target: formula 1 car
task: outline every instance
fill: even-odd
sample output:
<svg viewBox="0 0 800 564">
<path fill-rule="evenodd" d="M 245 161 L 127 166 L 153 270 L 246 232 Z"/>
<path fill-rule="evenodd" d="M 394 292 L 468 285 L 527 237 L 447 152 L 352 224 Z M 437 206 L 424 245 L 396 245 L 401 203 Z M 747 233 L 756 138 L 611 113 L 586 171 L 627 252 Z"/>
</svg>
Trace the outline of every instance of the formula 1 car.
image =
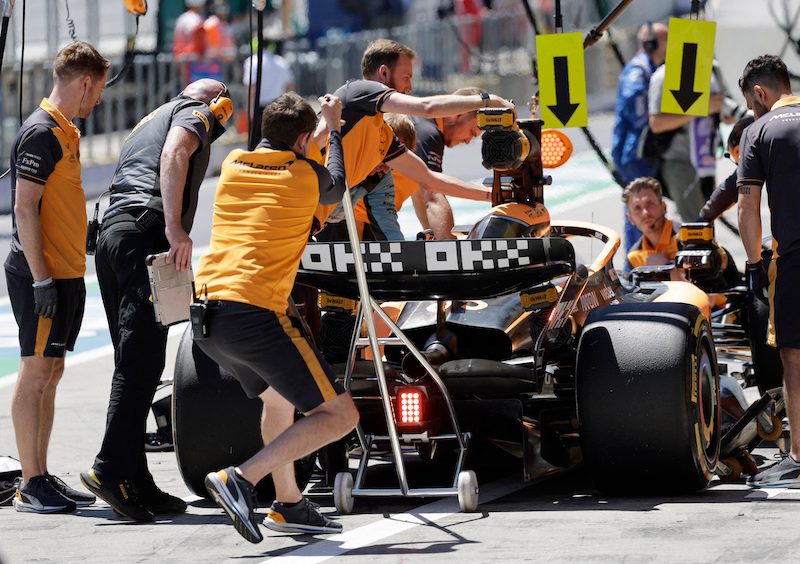
<svg viewBox="0 0 800 564">
<path fill-rule="evenodd" d="M 333 491 L 338 510 L 352 511 L 354 495 L 458 495 L 462 510 L 475 509 L 478 483 L 468 467 L 468 451 L 478 449 L 482 456 L 511 456 L 521 461 L 522 478 L 530 481 L 584 462 L 599 489 L 614 492 L 686 492 L 705 488 L 719 468 L 732 475 L 737 469 L 720 463 L 723 428 L 718 354 L 747 354 L 753 335 L 745 289 L 725 284 L 722 252 L 698 225 L 687 231 L 687 242 L 676 266 L 686 271 L 691 281 L 670 281 L 666 268 L 640 271 L 634 285 L 623 285 L 611 263 L 621 239 L 613 230 L 591 223 L 552 221 L 543 203 L 543 189 L 551 180 L 543 175 L 543 158 L 564 162 L 571 148 L 556 132 L 543 133 L 539 120 L 518 120 L 502 110 L 484 109 L 479 116 L 484 164 L 493 169 L 493 209 L 460 241 L 362 242 L 361 250 L 371 300 L 395 302 L 374 313 L 399 330 L 381 339 L 384 361 L 358 360 L 358 348 L 368 341 L 359 334 L 366 307 L 358 308 L 347 361 L 339 370 L 362 415 L 357 435 L 361 456 L 355 481 L 347 471 L 336 474 Z M 245 399 L 237 383 L 194 347 L 188 330 L 181 343 L 176 364 L 172 410 L 175 450 L 184 480 L 193 492 L 204 496 L 203 478 L 208 471 L 243 461 L 260 447 L 259 401 Z M 309 243 L 301 263 L 298 281 L 344 299 L 356 300 L 361 296 L 350 243 Z M 426 484 L 415 490 L 404 483 L 400 450 L 394 443 L 416 450 L 420 457 L 455 467 L 452 484 Z M 392 449 L 400 488 L 366 488 L 370 456 Z M 760 416 L 767 431 L 774 431 L 775 417 L 762 415 L 770 408 L 777 414 L 777 396 L 770 396 L 729 439 L 734 458 L 750 447 L 751 421 Z M 322 463 L 335 471 L 346 470 L 346 452 L 328 449 Z M 762 382 L 760 349 L 756 347 L 746 376 Z M 313 456 L 297 463 L 299 483 L 304 485 L 314 467 Z M 582 265 L 575 250 L 594 246 L 585 242 L 601 242 L 602 248 Z M 701 287 L 726 294 L 726 304 L 713 312 L 708 294 Z M 270 500 L 270 484 L 259 484 L 262 497 Z"/>
</svg>

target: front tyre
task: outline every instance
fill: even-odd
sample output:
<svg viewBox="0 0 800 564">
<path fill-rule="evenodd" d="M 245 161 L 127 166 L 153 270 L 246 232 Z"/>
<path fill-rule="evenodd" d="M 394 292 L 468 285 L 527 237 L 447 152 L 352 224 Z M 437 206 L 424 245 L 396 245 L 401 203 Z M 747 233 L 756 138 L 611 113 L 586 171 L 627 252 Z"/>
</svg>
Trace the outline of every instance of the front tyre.
<svg viewBox="0 0 800 564">
<path fill-rule="evenodd" d="M 672 493 L 695 491 L 707 487 L 719 457 L 720 439 L 719 378 L 710 324 L 695 306 L 678 303 L 649 303 L 617 305 L 594 310 L 588 318 L 579 343 L 576 376 L 579 424 L 584 457 L 598 488 L 605 491 L 625 493 L 645 492 Z"/>
</svg>

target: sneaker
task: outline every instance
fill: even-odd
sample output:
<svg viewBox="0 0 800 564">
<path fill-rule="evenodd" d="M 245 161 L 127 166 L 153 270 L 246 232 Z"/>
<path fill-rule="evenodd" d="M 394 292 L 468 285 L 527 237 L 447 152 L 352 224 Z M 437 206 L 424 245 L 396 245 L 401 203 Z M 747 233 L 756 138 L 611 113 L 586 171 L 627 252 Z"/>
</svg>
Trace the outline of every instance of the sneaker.
<svg viewBox="0 0 800 564">
<path fill-rule="evenodd" d="M 273 502 L 267 515 L 263 522 L 264 526 L 274 531 L 290 533 L 308 533 L 312 534 L 325 533 L 339 533 L 343 530 L 341 524 L 327 517 L 320 512 L 318 505 L 304 498 L 299 503 L 291 505 L 285 505 L 277 501 Z"/>
<path fill-rule="evenodd" d="M 68 513 L 76 510 L 76 503 L 64 496 L 54 488 L 50 481 L 43 475 L 33 477 L 22 486 L 17 489 L 13 500 L 13 504 L 16 510 L 22 512 L 47 513 Z"/>
<path fill-rule="evenodd" d="M 263 537 L 258 527 L 254 512 L 256 505 L 256 493 L 254 487 L 246 480 L 237 474 L 233 466 L 219 471 L 207 474 L 205 481 L 205 486 L 213 500 L 226 512 L 233 522 L 236 529 L 245 539 L 252 543 L 262 542 Z"/>
<path fill-rule="evenodd" d="M 161 490 L 152 482 L 138 485 L 139 499 L 142 505 L 155 515 L 174 514 L 184 513 L 187 508 L 187 503 L 180 498 L 171 495 Z"/>
<path fill-rule="evenodd" d="M 794 460 L 792 456 L 788 455 L 783 460 L 748 480 L 748 485 L 762 488 L 773 487 L 800 488 L 800 462 Z"/>
<path fill-rule="evenodd" d="M 138 522 L 154 522 L 154 514 L 141 504 L 139 500 L 138 490 L 127 480 L 121 481 L 114 481 L 93 468 L 80 474 L 80 480 L 87 489 L 110 505 L 118 514 Z"/>
<path fill-rule="evenodd" d="M 67 485 L 63 480 L 49 473 L 43 474 L 53 487 L 66 498 L 74 501 L 77 507 L 86 507 L 96 503 L 96 496 L 76 490 Z"/>
</svg>

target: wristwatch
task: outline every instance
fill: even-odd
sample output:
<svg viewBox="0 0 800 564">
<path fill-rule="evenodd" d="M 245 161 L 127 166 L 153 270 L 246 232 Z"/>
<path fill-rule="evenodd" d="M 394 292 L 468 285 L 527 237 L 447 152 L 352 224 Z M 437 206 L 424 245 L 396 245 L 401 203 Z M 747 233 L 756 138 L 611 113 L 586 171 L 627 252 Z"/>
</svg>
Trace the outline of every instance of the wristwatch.
<svg viewBox="0 0 800 564">
<path fill-rule="evenodd" d="M 484 103 L 484 107 L 489 107 L 490 103 L 490 96 L 488 92 L 484 91 L 480 91 L 480 96 Z"/>
</svg>

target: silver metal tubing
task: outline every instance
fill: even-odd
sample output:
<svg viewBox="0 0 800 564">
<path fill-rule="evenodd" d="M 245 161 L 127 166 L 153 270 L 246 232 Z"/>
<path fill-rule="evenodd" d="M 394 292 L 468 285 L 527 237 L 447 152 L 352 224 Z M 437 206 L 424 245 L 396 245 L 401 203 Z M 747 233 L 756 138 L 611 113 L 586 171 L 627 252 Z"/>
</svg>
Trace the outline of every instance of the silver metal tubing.
<svg viewBox="0 0 800 564">
<path fill-rule="evenodd" d="M 387 488 L 383 489 L 358 489 L 354 488 L 351 493 L 355 497 L 434 497 L 457 496 L 458 492 L 457 488 L 428 488 L 408 489 L 404 492 L 399 489 L 391 489 Z"/>
<path fill-rule="evenodd" d="M 453 425 L 453 429 L 458 438 L 459 447 L 462 451 L 466 448 L 451 398 L 443 382 L 438 374 L 416 347 L 402 332 L 388 315 L 380 307 L 370 296 L 372 307 L 378 316 L 384 321 L 403 343 L 426 370 L 441 392 L 446 405 Z"/>
<path fill-rule="evenodd" d="M 385 315 L 381 308 L 370 296 L 365 271 L 349 187 L 347 187 L 342 199 L 345 217 L 361 302 L 361 307 L 367 311 L 363 316 L 366 327 L 380 391 L 393 453 L 395 458 L 395 467 L 397 474 L 400 488 L 404 494 L 409 490 L 405 468 L 402 458 L 400 443 L 396 428 L 378 340 L 373 317 L 369 310 L 372 309 L 380 315 Z M 396 328 L 390 319 L 391 327 Z"/>
<path fill-rule="evenodd" d="M 404 344 L 402 340 L 398 338 L 378 338 L 377 340 L 380 345 L 397 345 Z M 359 338 L 356 343 L 357 346 L 369 345 L 369 338 Z"/>
</svg>

